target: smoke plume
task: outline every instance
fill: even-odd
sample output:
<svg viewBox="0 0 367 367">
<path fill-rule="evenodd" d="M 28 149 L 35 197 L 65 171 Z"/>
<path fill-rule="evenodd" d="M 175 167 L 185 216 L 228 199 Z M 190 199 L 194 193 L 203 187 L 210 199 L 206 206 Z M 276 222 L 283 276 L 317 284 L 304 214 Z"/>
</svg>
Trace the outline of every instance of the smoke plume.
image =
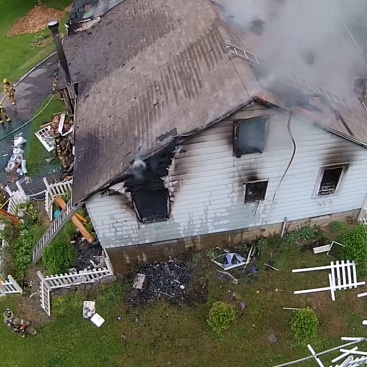
<svg viewBox="0 0 367 367">
<path fill-rule="evenodd" d="M 360 14 L 365 14 L 367 6 L 366 1 L 357 0 L 223 0 L 221 2 L 223 13 L 226 19 L 252 31 L 256 34 L 261 35 L 250 51 L 267 61 L 271 75 L 266 76 L 271 80 L 277 79 L 289 73 L 295 73 L 302 76 L 324 88 L 329 89 L 341 97 L 345 97 L 349 93 L 347 85 L 360 74 L 364 67 L 361 53 L 349 35 L 346 26 Z"/>
</svg>

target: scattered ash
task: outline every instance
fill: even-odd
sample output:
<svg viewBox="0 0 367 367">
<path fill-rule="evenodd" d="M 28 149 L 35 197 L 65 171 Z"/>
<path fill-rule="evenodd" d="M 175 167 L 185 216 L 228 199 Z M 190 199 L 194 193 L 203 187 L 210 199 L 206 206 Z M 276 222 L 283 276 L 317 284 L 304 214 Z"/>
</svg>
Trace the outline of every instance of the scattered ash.
<svg viewBox="0 0 367 367">
<path fill-rule="evenodd" d="M 77 251 L 77 258 L 73 266 L 77 270 L 83 270 L 87 268 L 93 267 L 91 260 L 96 262 L 96 258 L 100 257 L 102 254 L 102 247 L 98 244 L 90 244 L 86 241 L 81 238 L 78 238 L 75 243 L 75 247 Z"/>
<path fill-rule="evenodd" d="M 146 276 L 142 289 L 132 289 L 125 295 L 125 305 L 132 307 L 137 307 L 150 305 L 160 298 L 163 298 L 169 301 L 170 303 L 178 305 L 185 302 L 187 295 L 187 289 L 191 279 L 191 270 L 186 263 L 174 260 L 166 262 L 156 262 L 141 268 L 138 272 Z M 131 283 L 132 285 L 133 278 L 131 278 Z"/>
</svg>

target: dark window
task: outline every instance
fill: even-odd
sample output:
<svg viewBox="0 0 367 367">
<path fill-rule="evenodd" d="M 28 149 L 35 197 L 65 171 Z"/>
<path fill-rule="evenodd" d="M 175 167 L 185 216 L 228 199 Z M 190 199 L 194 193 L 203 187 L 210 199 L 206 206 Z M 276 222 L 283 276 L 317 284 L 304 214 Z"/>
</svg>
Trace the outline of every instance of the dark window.
<svg viewBox="0 0 367 367">
<path fill-rule="evenodd" d="M 267 189 L 268 185 L 268 181 L 257 181 L 255 182 L 250 182 L 246 183 L 245 188 L 245 203 L 250 203 L 262 201 L 265 199 Z"/>
<path fill-rule="evenodd" d="M 153 222 L 162 221 L 168 219 L 169 215 L 168 206 L 168 189 L 160 189 L 158 190 L 139 190 L 131 192 L 135 208 L 140 221 L 144 223 L 149 222 Z"/>
<path fill-rule="evenodd" d="M 335 167 L 331 168 L 326 168 L 324 169 L 319 189 L 318 194 L 319 196 L 328 195 L 335 193 L 338 187 L 342 173 L 344 168 L 342 167 Z"/>
<path fill-rule="evenodd" d="M 267 123 L 268 121 L 267 117 L 259 117 L 251 119 L 235 122 L 234 127 L 234 150 L 235 156 L 239 158 L 242 154 L 262 153 L 266 147 L 267 133 Z"/>
</svg>

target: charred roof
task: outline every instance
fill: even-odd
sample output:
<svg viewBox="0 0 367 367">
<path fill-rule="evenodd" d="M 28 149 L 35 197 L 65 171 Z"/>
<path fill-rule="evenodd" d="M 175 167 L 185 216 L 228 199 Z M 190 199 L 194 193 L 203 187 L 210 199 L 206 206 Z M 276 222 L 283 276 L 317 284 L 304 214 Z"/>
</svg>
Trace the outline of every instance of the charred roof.
<svg viewBox="0 0 367 367">
<path fill-rule="evenodd" d="M 250 62 L 228 54 L 226 47 L 230 43 L 251 51 L 260 36 L 260 22 L 256 33 L 233 26 L 220 16 L 211 0 L 126 0 L 105 14 L 99 23 L 90 29 L 68 37 L 64 41 L 65 52 L 69 63 L 73 81 L 78 82 L 79 92 L 76 113 L 76 161 L 74 179 L 73 198 L 75 202 L 82 200 L 94 192 L 107 186 L 128 169 L 138 153 L 144 160 L 154 155 L 173 141 L 197 132 L 233 113 L 250 102 L 253 98 L 289 110 L 288 92 L 280 95 L 270 88 L 265 89 L 254 74 Z M 310 96 L 305 91 L 298 93 L 297 102 L 291 101 L 293 112 L 335 133 L 367 145 L 367 138 L 366 111 L 356 98 L 348 98 L 343 106 L 330 107 Z M 298 89 L 305 89 L 301 84 Z"/>
</svg>

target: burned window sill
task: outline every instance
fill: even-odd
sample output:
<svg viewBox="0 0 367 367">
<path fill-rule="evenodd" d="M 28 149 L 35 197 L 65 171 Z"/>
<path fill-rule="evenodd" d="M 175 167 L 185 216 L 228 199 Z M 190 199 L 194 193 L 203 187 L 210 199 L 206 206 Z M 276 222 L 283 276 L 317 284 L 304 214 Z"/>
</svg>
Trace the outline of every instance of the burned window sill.
<svg viewBox="0 0 367 367">
<path fill-rule="evenodd" d="M 140 219 L 138 220 L 140 224 L 144 224 L 142 225 L 157 223 L 166 222 L 170 220 L 170 218 L 156 218 L 152 219 L 146 219 L 140 220 Z"/>
</svg>

